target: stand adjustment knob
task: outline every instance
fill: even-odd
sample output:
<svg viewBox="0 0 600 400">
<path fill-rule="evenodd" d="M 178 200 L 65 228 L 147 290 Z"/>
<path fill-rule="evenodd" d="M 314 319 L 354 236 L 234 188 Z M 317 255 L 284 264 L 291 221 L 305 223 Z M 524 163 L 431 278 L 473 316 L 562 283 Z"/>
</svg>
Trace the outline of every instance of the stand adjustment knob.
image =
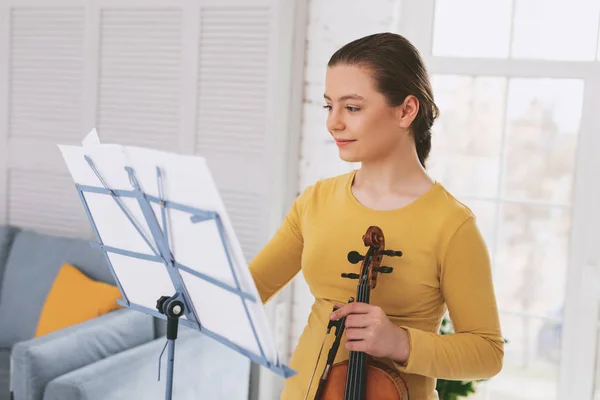
<svg viewBox="0 0 600 400">
<path fill-rule="evenodd" d="M 170 296 L 161 296 L 157 301 L 156 306 L 157 310 L 162 314 L 164 314 L 164 306 L 165 302 L 171 298 Z"/>
</svg>

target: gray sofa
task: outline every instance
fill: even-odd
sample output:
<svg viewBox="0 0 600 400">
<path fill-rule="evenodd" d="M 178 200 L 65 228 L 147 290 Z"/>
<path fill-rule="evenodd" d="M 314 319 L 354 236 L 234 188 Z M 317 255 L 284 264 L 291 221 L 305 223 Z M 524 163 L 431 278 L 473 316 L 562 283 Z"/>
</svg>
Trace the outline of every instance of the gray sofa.
<svg viewBox="0 0 600 400">
<path fill-rule="evenodd" d="M 69 261 L 92 279 L 115 284 L 102 252 L 91 247 L 88 241 L 70 238 L 45 235 L 12 227 L 0 226 L 0 400 L 8 400 L 12 391 L 14 400 L 58 400 L 165 399 L 166 350 L 162 360 L 161 380 L 158 381 L 159 356 L 166 342 L 164 322 L 148 315 L 127 309 L 121 309 L 79 324 L 34 339 L 37 322 L 45 299 L 62 264 Z M 176 342 L 173 399 L 249 399 L 250 362 L 244 357 L 198 332 L 180 325 L 178 338 Z"/>
</svg>

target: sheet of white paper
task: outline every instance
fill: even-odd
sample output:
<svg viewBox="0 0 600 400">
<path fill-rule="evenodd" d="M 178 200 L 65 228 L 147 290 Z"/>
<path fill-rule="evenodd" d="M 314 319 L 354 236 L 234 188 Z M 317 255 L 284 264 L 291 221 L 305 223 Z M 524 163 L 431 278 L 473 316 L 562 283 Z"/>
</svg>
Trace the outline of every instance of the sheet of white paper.
<svg viewBox="0 0 600 400">
<path fill-rule="evenodd" d="M 202 279 L 199 279 L 191 274 L 183 271 L 181 275 L 190 296 L 196 312 L 200 317 L 201 324 L 209 330 L 252 352 L 257 355 L 261 354 L 252 326 L 242 300 L 239 296 L 216 286 Z"/>
<path fill-rule="evenodd" d="M 85 146 L 97 145 L 100 144 L 100 141 L 96 130 L 94 127 L 88 134 L 81 143 Z"/>
<path fill-rule="evenodd" d="M 217 212 L 220 216 L 232 264 L 230 266 L 215 220 L 193 223 L 189 212 L 167 208 L 169 243 L 173 256 L 178 263 L 234 287 L 238 284 L 243 292 L 251 294 L 257 302 L 242 300 L 239 296 L 184 271 L 180 273 L 186 290 L 193 303 L 194 311 L 201 324 L 239 346 L 256 354 L 261 354 L 255 339 L 257 337 L 267 360 L 278 366 L 279 358 L 265 312 L 228 214 L 203 157 L 180 155 L 148 149 L 106 144 L 90 144 L 83 146 L 59 146 L 74 181 L 78 184 L 99 187 L 104 187 L 83 157 L 89 155 L 108 188 L 128 191 L 133 189 L 125 167 L 131 167 L 142 190 L 149 195 L 159 197 L 157 166 L 162 170 L 164 200 L 201 210 Z M 165 267 L 159 263 L 111 253 L 110 261 L 129 301 L 154 310 L 158 297 L 176 292 Z M 148 255 L 154 255 L 153 251 L 136 230 L 110 195 L 86 193 L 85 198 L 102 241 L 105 245 Z M 131 198 L 121 198 L 125 207 L 144 235 L 153 244 L 151 233 L 137 201 Z M 163 226 L 161 208 L 153 204 L 153 209 L 159 225 Z"/>
<path fill-rule="evenodd" d="M 133 224 L 126 218 L 117 201 L 108 195 L 92 193 L 86 193 L 86 202 L 93 216 L 99 216 L 93 218 L 103 244 L 108 246 L 115 247 L 149 255 L 157 255 L 142 237 L 147 238 L 151 242 L 151 233 L 137 201 L 133 198 L 120 198 L 121 203 L 143 233 L 143 237 L 138 232 Z M 105 187 L 86 161 L 85 156 L 89 156 L 103 180 L 109 188 L 116 190 L 132 190 L 128 175 L 124 168 L 126 164 L 125 151 L 121 146 L 109 145 L 100 145 L 91 147 L 67 146 L 59 146 L 68 168 L 75 182 L 81 185 L 97 187 Z"/>
<path fill-rule="evenodd" d="M 109 253 L 109 257 L 111 264 L 127 298 L 131 303 L 142 305 L 153 310 L 156 310 L 156 303 L 159 298 L 163 296 L 172 296 L 176 291 L 167 271 L 164 264 L 113 253 Z"/>
<path fill-rule="evenodd" d="M 215 211 L 219 214 L 224 228 L 225 242 L 230 244 L 229 253 L 232 258 L 233 270 L 232 272 L 214 220 L 192 223 L 189 214 L 169 208 L 168 219 L 170 244 L 175 260 L 185 266 L 201 272 L 230 285 L 235 287 L 235 276 L 243 292 L 253 295 L 257 302 L 246 301 L 250 317 L 254 323 L 262 347 L 268 360 L 276 363 L 278 359 L 277 350 L 261 300 L 249 270 L 240 244 L 235 233 L 229 216 L 204 158 L 196 156 L 189 156 L 136 147 L 127 147 L 126 151 L 128 162 L 136 173 L 136 177 L 143 191 L 152 196 L 159 196 L 156 167 L 160 167 L 163 177 L 163 199 L 201 210 Z M 190 275 L 184 281 L 189 294 L 194 302 L 200 322 L 209 321 L 211 331 L 219 332 L 233 342 L 249 350 L 255 351 L 247 347 L 247 335 L 253 338 L 254 334 L 249 328 L 247 314 L 235 314 L 240 318 L 226 319 L 225 313 L 236 313 L 234 309 L 224 308 L 241 302 L 236 300 L 230 292 L 212 285 L 212 291 L 206 290 L 205 281 Z M 225 298 L 209 295 L 215 291 Z M 202 308 L 196 303 L 204 299 Z M 155 214 L 161 220 L 157 208 Z"/>
</svg>

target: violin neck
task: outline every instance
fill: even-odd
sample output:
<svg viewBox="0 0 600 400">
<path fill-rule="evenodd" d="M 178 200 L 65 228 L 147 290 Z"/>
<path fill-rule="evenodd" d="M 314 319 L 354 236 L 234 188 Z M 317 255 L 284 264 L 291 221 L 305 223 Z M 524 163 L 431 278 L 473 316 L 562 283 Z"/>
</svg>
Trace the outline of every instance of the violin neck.
<svg viewBox="0 0 600 400">
<path fill-rule="evenodd" d="M 370 300 L 370 295 L 371 289 L 369 284 L 368 281 L 362 281 L 362 279 L 358 286 L 357 296 L 357 300 L 356 301 L 369 304 Z"/>
<path fill-rule="evenodd" d="M 364 398 L 366 385 L 366 364 L 367 354 L 362 352 L 351 351 L 349 355 L 349 362 L 346 383 L 344 400 L 363 400 Z M 368 282 L 361 279 L 358 289 L 357 301 L 369 304 L 370 299 L 370 286 Z"/>
</svg>

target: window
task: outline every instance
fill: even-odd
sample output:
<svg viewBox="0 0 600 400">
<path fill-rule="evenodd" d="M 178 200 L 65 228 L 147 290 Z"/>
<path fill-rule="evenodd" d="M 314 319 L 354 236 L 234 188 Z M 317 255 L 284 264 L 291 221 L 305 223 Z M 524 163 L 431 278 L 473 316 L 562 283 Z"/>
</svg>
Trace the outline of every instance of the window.
<svg viewBox="0 0 600 400">
<path fill-rule="evenodd" d="M 595 94 L 600 82 L 599 39 L 600 0 L 564 0 L 426 0 L 404 6 L 399 32 L 407 36 L 421 51 L 431 75 L 435 98 L 442 112 L 433 129 L 433 147 L 428 167 L 431 174 L 474 211 L 492 256 L 495 285 L 504 335 L 507 340 L 504 368 L 499 375 L 481 385 L 475 399 L 536 399 L 563 398 L 561 392 L 578 399 L 567 388 L 593 386 L 593 361 L 588 365 L 578 364 L 578 376 L 569 375 L 565 368 L 575 361 L 562 355 L 588 351 L 593 342 L 580 342 L 565 334 L 566 323 L 576 323 L 576 317 L 566 320 L 565 308 L 576 309 L 581 300 L 574 291 L 567 290 L 571 281 L 578 282 L 581 265 L 575 262 L 582 247 L 571 239 L 590 228 L 591 222 L 573 219 L 574 209 L 584 205 L 583 187 L 592 183 L 577 178 L 586 170 L 599 171 L 591 158 L 578 158 L 585 139 L 598 134 L 596 120 L 600 94 Z M 588 328 L 573 325 L 571 331 Z"/>
</svg>

